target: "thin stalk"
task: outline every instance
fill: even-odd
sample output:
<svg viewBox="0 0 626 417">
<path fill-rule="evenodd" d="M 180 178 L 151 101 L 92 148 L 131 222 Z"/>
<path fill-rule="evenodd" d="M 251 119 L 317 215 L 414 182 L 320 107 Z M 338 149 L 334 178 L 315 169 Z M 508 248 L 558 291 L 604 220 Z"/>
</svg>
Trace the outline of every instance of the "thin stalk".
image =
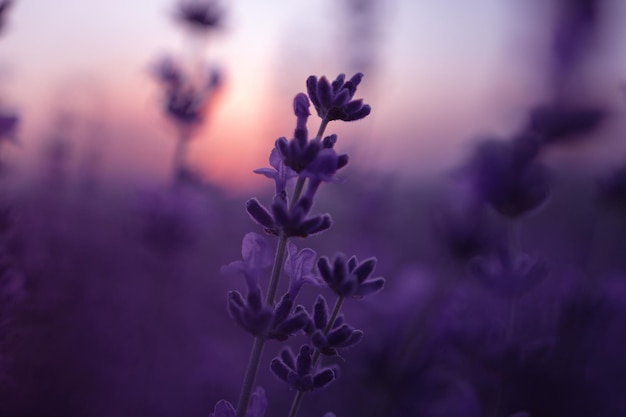
<svg viewBox="0 0 626 417">
<path fill-rule="evenodd" d="M 255 337 L 252 349 L 241 392 L 236 414 L 236 417 L 245 417 L 252 392 L 253 387 L 261 360 L 265 339 L 262 337 Z"/>
<path fill-rule="evenodd" d="M 269 307 L 273 305 L 282 268 L 285 258 L 286 247 L 288 238 L 284 233 L 280 233 L 279 239 L 275 255 L 274 263 L 271 276 L 267 294 L 266 297 L 266 303 Z"/>
<path fill-rule="evenodd" d="M 188 140 L 189 139 L 187 135 L 181 131 L 181 132 L 176 143 L 174 152 L 172 160 L 172 178 L 175 185 L 178 183 L 178 175 L 180 171 L 184 166 L 184 162 Z"/>
<path fill-rule="evenodd" d="M 343 302 L 345 298 L 341 295 L 336 301 L 330 318 L 324 330 L 324 335 L 326 335 L 330 332 L 341 309 Z M 294 398 L 289 412 L 288 417 L 296 417 L 298 411 L 305 393 L 302 391 L 298 391 Z M 317 348 L 313 354 L 312 361 L 313 367 L 316 365 L 321 353 Z"/>
<path fill-rule="evenodd" d="M 253 346 L 241 391 L 240 398 L 237 409 L 236 417 L 244 417 L 247 411 L 248 405 L 251 397 L 254 384 L 262 356 L 263 349 L 265 341 L 264 337 L 257 336 L 254 340 Z M 280 233 L 279 239 L 276 250 L 275 257 L 265 303 L 269 306 L 273 305 L 282 267 L 284 262 L 287 242 L 288 238 L 284 233 Z"/>
<path fill-rule="evenodd" d="M 315 138 L 315 141 L 320 141 L 322 138 L 324 132 L 329 122 L 328 120 L 324 119 L 322 119 L 322 120 Z"/>
<path fill-rule="evenodd" d="M 253 346 L 245 376 L 236 412 L 236 417 L 244 417 L 247 411 L 248 405 L 251 397 L 254 384 L 262 356 L 265 338 L 256 336 L 254 340 Z M 266 304 L 273 307 L 281 272 L 285 258 L 288 236 L 281 232 L 278 242 L 268 290 L 266 297 Z M 295 186 L 293 195 L 290 202 L 290 209 L 295 203 L 299 198 L 302 192 L 306 178 L 299 177 Z M 327 119 L 322 119 L 316 138 L 319 141 L 328 123 Z M 297 412 L 298 405 L 293 413 Z M 337 314 L 333 312 L 335 319 Z"/>
</svg>

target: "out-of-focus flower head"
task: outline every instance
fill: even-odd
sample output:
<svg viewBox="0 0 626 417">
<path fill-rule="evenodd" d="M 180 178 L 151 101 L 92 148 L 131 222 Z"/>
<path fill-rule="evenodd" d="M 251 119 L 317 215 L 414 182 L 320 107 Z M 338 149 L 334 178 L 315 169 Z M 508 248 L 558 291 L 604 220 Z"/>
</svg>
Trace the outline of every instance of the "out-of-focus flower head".
<svg viewBox="0 0 626 417">
<path fill-rule="evenodd" d="M 332 265 L 327 257 L 323 257 L 318 260 L 318 268 L 321 275 L 331 289 L 340 297 L 348 297 L 359 298 L 376 293 L 383 288 L 385 281 L 382 277 L 370 278 L 377 262 L 376 258 L 369 258 L 359 263 L 354 255 L 347 262 L 345 258 L 342 254 L 338 254 L 335 259 Z"/>
<path fill-rule="evenodd" d="M 348 81 L 345 81 L 345 74 L 339 74 L 331 84 L 325 76 L 318 78 L 314 76 L 310 76 L 306 81 L 309 98 L 314 105 L 319 117 L 327 121 L 339 120 L 348 121 L 353 121 L 361 119 L 370 114 L 372 108 L 368 105 L 363 103 L 362 99 L 352 100 L 356 90 L 363 77 L 363 73 L 357 73 L 351 77 Z"/>
<path fill-rule="evenodd" d="M 219 28 L 223 19 L 224 12 L 218 1 L 214 0 L 181 0 L 178 4 L 175 14 L 175 19 L 196 31 L 207 32 Z"/>
<path fill-rule="evenodd" d="M 536 107 L 532 110 L 529 117 L 528 130 L 534 133 L 546 144 L 561 143 L 568 142 L 579 141 L 587 137 L 601 126 L 609 116 L 606 108 L 599 106 L 590 105 L 584 106 L 549 105 Z"/>
<path fill-rule="evenodd" d="M 462 262 L 467 261 L 478 255 L 490 252 L 498 243 L 499 237 L 495 228 L 489 221 L 488 214 L 488 208 L 466 184 L 454 185 L 442 203 L 436 206 L 433 211 L 431 224 L 433 237 L 436 242 L 447 255 L 454 259 Z"/>
<path fill-rule="evenodd" d="M 14 1 L 12 0 L 0 0 L 0 31 L 3 30 L 6 22 L 6 18 L 8 11 L 12 5 Z"/>
<path fill-rule="evenodd" d="M 540 145 L 537 137 L 530 135 L 524 135 L 509 141 L 505 141 L 492 139 L 481 142 L 477 147 L 469 166 L 469 175 L 473 182 L 478 195 L 500 214 L 510 217 L 518 217 L 542 206 L 547 200 L 550 194 L 550 175 L 546 167 L 535 160 L 539 152 Z"/>
<path fill-rule="evenodd" d="M 144 191 L 139 194 L 139 200 L 137 210 L 143 221 L 141 233 L 143 239 L 147 246 L 161 255 L 172 255 L 179 252 L 192 244 L 197 236 L 199 225 L 206 220 L 206 202 L 198 200 L 195 195 L 187 190 L 180 189 L 175 192 L 150 191 Z"/>
<path fill-rule="evenodd" d="M 505 248 L 501 248 L 496 256 L 475 258 L 470 265 L 470 269 L 475 276 L 495 292 L 505 297 L 518 298 L 531 290 L 548 276 L 549 270 L 547 263 L 543 261 L 534 259 L 525 254 L 514 254 Z"/>
<path fill-rule="evenodd" d="M 167 90 L 176 90 L 180 88 L 184 81 L 183 71 L 178 62 L 170 56 L 165 56 L 161 58 L 152 66 L 151 71 L 156 80 L 162 83 Z"/>
<path fill-rule="evenodd" d="M 251 400 L 246 413 L 246 417 L 263 417 L 267 406 L 267 401 L 263 387 L 257 387 L 251 397 Z M 236 417 L 236 411 L 232 404 L 225 400 L 220 400 L 215 406 L 214 411 L 208 415 L 211 417 Z"/>
<path fill-rule="evenodd" d="M 14 113 L 0 113 L 0 141 L 5 140 L 14 143 L 19 143 L 17 136 L 17 130 L 19 123 L 19 116 Z"/>
<path fill-rule="evenodd" d="M 313 349 L 308 345 L 303 345 L 297 357 L 293 354 L 291 348 L 287 347 L 283 349 L 278 357 L 274 358 L 271 362 L 271 369 L 276 376 L 288 384 L 291 389 L 304 392 L 324 387 L 331 383 L 336 377 L 336 370 L 330 367 L 317 370 L 315 365 L 312 360 Z"/>
</svg>

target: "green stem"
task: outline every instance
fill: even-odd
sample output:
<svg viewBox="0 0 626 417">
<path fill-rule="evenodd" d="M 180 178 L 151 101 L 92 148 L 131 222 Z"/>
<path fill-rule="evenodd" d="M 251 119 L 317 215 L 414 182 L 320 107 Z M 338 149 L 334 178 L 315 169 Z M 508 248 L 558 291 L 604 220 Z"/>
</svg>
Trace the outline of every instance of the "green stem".
<svg viewBox="0 0 626 417">
<path fill-rule="evenodd" d="M 345 299 L 342 295 L 336 301 L 330 318 L 324 330 L 324 335 L 327 335 L 333 327 L 333 326 L 340 311 L 343 303 Z M 298 391 L 294 398 L 289 412 L 288 417 L 296 417 L 298 411 L 304 395 L 304 391 Z M 312 362 L 314 368 L 321 354 L 321 353 L 317 348 L 313 355 Z"/>
</svg>

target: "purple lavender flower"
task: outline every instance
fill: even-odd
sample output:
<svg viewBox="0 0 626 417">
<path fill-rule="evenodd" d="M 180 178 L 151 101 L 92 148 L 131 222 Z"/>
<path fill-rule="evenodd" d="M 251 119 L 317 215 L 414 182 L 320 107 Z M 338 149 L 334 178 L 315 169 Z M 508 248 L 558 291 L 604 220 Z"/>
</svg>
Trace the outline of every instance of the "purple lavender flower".
<svg viewBox="0 0 626 417">
<path fill-rule="evenodd" d="M 274 310 L 273 319 L 267 334 L 267 338 L 282 341 L 287 340 L 289 336 L 293 335 L 302 330 L 309 324 L 309 318 L 304 307 L 298 306 L 294 309 L 294 301 L 287 292 L 281 299 Z"/>
<path fill-rule="evenodd" d="M 275 147 L 280 153 L 283 159 L 285 165 L 291 168 L 298 173 L 304 169 L 310 163 L 315 159 L 321 147 L 319 140 L 309 141 L 306 125 L 307 120 L 310 114 L 308 110 L 310 105 L 308 99 L 305 94 L 301 93 L 294 97 L 294 111 L 297 121 L 293 139 L 289 141 L 283 137 L 276 140 Z"/>
<path fill-rule="evenodd" d="M 277 148 L 275 148 L 271 151 L 269 160 L 270 164 L 273 168 L 260 168 L 253 171 L 254 172 L 262 175 L 275 181 L 275 186 L 276 194 L 280 194 L 284 192 L 289 181 L 290 180 L 297 177 L 297 173 L 292 169 L 286 166 Z"/>
<path fill-rule="evenodd" d="M 291 336 L 302 330 L 308 325 L 309 317 L 303 307 L 293 308 L 294 304 L 288 294 L 284 295 L 274 309 L 264 304 L 260 287 L 249 291 L 246 299 L 237 291 L 231 291 L 228 295 L 228 312 L 242 328 L 254 336 L 281 341 L 287 340 Z"/>
<path fill-rule="evenodd" d="M 345 74 L 339 74 L 335 80 L 331 84 L 325 76 L 318 78 L 314 76 L 310 76 L 306 81 L 309 98 L 315 107 L 319 117 L 327 122 L 335 120 L 352 121 L 358 120 L 363 118 L 370 114 L 372 108 L 368 105 L 363 103 L 363 99 L 352 100 L 357 88 L 363 77 L 363 73 L 357 73 L 345 82 Z"/>
<path fill-rule="evenodd" d="M 326 331 L 329 326 L 329 316 L 327 303 L 323 296 L 319 295 L 318 296 L 313 309 L 313 316 L 309 324 L 305 329 L 306 334 L 310 336 L 312 344 L 316 348 L 323 354 L 329 356 L 333 356 L 337 354 L 337 349 L 350 347 L 358 343 L 362 338 L 363 332 L 352 327 L 345 323 L 342 314 L 337 317 L 328 332 Z"/>
<path fill-rule="evenodd" d="M 249 233 L 243 238 L 242 251 L 242 261 L 235 261 L 222 268 L 222 272 L 229 273 L 239 272 L 244 274 L 249 292 L 246 297 L 237 291 L 231 291 L 228 295 L 228 309 L 229 313 L 241 327 L 253 335 L 278 340 L 285 340 L 291 335 L 304 328 L 308 323 L 309 318 L 302 306 L 294 310 L 294 301 L 300 286 L 311 277 L 306 270 L 308 251 L 315 253 L 310 250 L 303 250 L 304 256 L 292 255 L 285 267 L 288 272 L 294 273 L 293 284 L 299 288 L 291 288 L 275 307 L 267 306 L 263 300 L 262 292 L 259 283 L 260 277 L 273 262 L 272 249 L 266 238 L 255 233 Z M 292 251 L 297 251 L 292 243 Z M 313 263 L 312 259 L 308 263 Z"/>
<path fill-rule="evenodd" d="M 299 354 L 295 357 L 290 347 L 287 347 L 282 350 L 279 357 L 274 358 L 271 362 L 271 369 L 276 376 L 288 384 L 290 388 L 299 391 L 310 391 L 327 386 L 336 378 L 336 369 L 327 367 L 317 370 L 312 360 L 313 350 L 310 346 L 305 344 L 300 349 Z"/>
<path fill-rule="evenodd" d="M 223 11 L 216 0 L 186 0 L 179 3 L 175 14 L 175 18 L 182 23 L 187 25 L 191 28 L 203 32 L 207 32 L 219 27 L 223 17 Z"/>
<path fill-rule="evenodd" d="M 282 231 L 287 237 L 305 237 L 322 232 L 330 227 L 332 223 L 331 217 L 327 214 L 310 217 L 307 216 L 310 210 L 313 201 L 305 196 L 299 199 L 297 203 L 290 209 L 285 195 L 280 194 L 275 196 L 274 201 L 271 207 L 272 214 L 256 199 L 249 199 L 246 205 L 246 209 L 252 218 L 261 225 L 265 227 L 266 233 L 277 235 Z"/>
<path fill-rule="evenodd" d="M 267 402 L 265 393 L 262 387 L 257 387 L 252 395 L 250 403 L 247 410 L 246 417 L 263 417 L 267 406 Z M 221 400 L 215 405 L 214 412 L 209 414 L 209 417 L 236 417 L 236 411 L 232 404 L 225 400 Z"/>
<path fill-rule="evenodd" d="M 304 329 L 308 324 L 309 318 L 303 307 L 299 306 L 293 310 L 293 301 L 289 298 L 288 293 L 284 296 L 274 309 L 265 305 L 261 299 L 261 291 L 249 291 L 246 300 L 238 291 L 231 291 L 228 295 L 228 309 L 229 313 L 242 328 L 254 336 L 281 341 L 287 340 L 291 336 Z"/>
<path fill-rule="evenodd" d="M 301 288 L 306 283 L 320 286 L 324 283 L 319 276 L 313 270 L 315 264 L 316 252 L 309 248 L 305 248 L 298 252 L 297 247 L 290 241 L 287 248 L 287 258 L 285 262 L 284 269 L 286 274 L 290 280 L 288 293 L 291 300 L 295 299 Z"/>
<path fill-rule="evenodd" d="M 323 257 L 318 260 L 318 269 L 323 278 L 331 289 L 340 297 L 348 297 L 359 298 L 376 293 L 383 288 L 385 281 L 383 277 L 370 278 L 377 262 L 376 258 L 370 258 L 359 263 L 354 255 L 347 262 L 345 258 L 342 254 L 336 256 L 332 265 L 327 257 Z"/>
<path fill-rule="evenodd" d="M 248 287 L 252 288 L 258 285 L 261 275 L 273 264 L 273 251 L 271 243 L 263 236 L 256 233 L 250 232 L 244 236 L 242 243 L 242 260 L 238 260 L 222 267 L 221 271 L 228 274 L 235 273 L 244 273 Z"/>
</svg>

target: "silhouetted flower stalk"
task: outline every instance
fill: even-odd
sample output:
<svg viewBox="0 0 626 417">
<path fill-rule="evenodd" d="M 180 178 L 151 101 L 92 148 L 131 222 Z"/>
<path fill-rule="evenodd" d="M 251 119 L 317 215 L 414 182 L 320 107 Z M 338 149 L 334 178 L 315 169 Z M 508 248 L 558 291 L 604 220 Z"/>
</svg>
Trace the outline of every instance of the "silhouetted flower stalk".
<svg viewBox="0 0 626 417">
<path fill-rule="evenodd" d="M 270 339 L 283 341 L 300 330 L 311 336 L 312 345 L 304 344 L 296 356 L 288 347 L 272 361 L 271 368 L 274 374 L 298 391 L 290 415 L 296 416 L 303 392 L 324 387 L 336 378 L 333 368 L 316 369 L 320 354 L 336 354 L 336 348 L 348 347 L 359 341 L 363 333 L 345 324 L 339 313 L 345 296 L 359 298 L 381 290 L 384 283 L 383 278 L 369 278 L 377 261 L 373 258 L 359 263 L 354 256 L 347 261 L 341 255 L 336 258 L 332 270 L 327 258 L 319 259 L 317 266 L 326 284 L 339 296 L 329 320 L 325 299 L 318 297 L 312 319 L 301 305 L 294 308 L 296 296 L 304 283 L 323 284 L 313 271 L 315 252 L 308 248 L 300 251 L 289 240 L 294 237 L 304 238 L 327 230 L 332 222 L 329 214 L 314 215 L 310 213 L 316 194 L 322 182 L 336 182 L 335 173 L 349 162 L 347 155 L 338 155 L 334 148 L 337 139 L 336 135 L 323 136 L 329 122 L 335 120 L 353 121 L 366 117 L 371 108 L 360 100 L 351 100 L 363 75 L 357 74 L 347 81 L 342 73 L 331 83 L 324 77 L 319 78 L 312 76 L 307 79 L 308 96 L 302 93 L 295 96 L 292 107 L 297 120 L 293 139 L 289 140 L 283 137 L 277 139 L 269 160 L 271 167 L 253 171 L 274 180 L 276 192 L 269 210 L 254 197 L 246 203 L 246 210 L 253 220 L 264 228 L 265 233 L 278 238 L 271 265 L 270 279 L 264 299 L 259 280 L 263 268 L 269 265 L 265 238 L 255 234 L 246 234 L 242 247 L 243 261 L 236 261 L 225 267 L 225 271 L 243 272 L 248 289 L 246 297 L 236 291 L 230 291 L 228 301 L 229 312 L 239 325 L 255 336 L 236 411 L 236 417 L 242 417 L 246 414 L 263 353 L 265 342 Z M 309 140 L 307 126 L 310 102 L 314 104 L 321 121 L 315 137 Z M 276 303 L 276 294 L 283 268 L 290 279 L 289 291 Z M 290 196 L 287 191 L 288 182 L 297 178 Z"/>
<path fill-rule="evenodd" d="M 218 92 L 221 85 L 221 74 L 214 68 L 207 68 L 203 57 L 205 41 L 208 33 L 219 28 L 224 13 L 215 0 L 188 0 L 179 2 L 174 18 L 192 32 L 189 41 L 191 52 L 189 59 L 189 65 L 183 65 L 170 57 L 163 57 L 154 67 L 154 76 L 164 90 L 164 112 L 167 118 L 175 128 L 177 134 L 176 143 L 172 158 L 172 176 L 175 185 L 186 178 L 189 169 L 186 165 L 186 156 L 189 143 L 204 122 L 210 106 Z"/>
</svg>

